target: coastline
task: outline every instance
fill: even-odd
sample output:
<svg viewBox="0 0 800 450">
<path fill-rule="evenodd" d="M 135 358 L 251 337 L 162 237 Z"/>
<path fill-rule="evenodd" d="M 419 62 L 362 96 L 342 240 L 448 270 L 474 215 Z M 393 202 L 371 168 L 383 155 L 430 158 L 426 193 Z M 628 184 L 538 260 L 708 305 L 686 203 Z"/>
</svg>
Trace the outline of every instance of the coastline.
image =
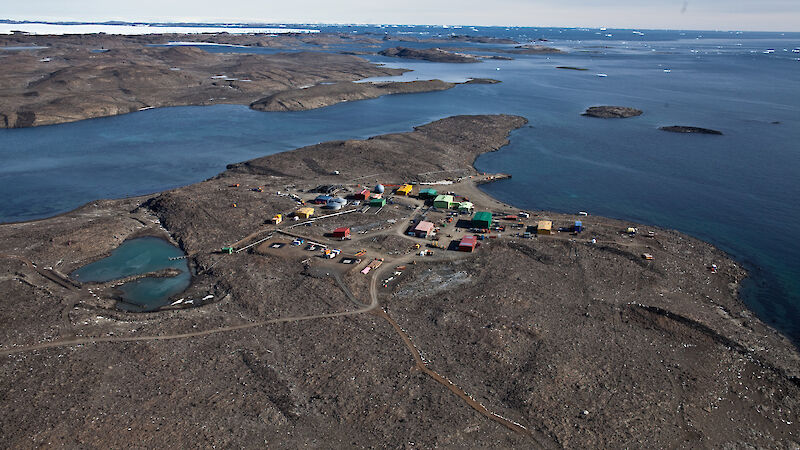
<svg viewBox="0 0 800 450">
<path fill-rule="evenodd" d="M 51 216 L 35 219 L 0 223 L 0 228 L 9 225 L 24 225 L 80 215 L 83 210 L 94 208 L 103 203 L 113 203 L 123 201 L 143 204 L 159 195 L 201 183 L 224 176 L 227 171 L 223 171 L 212 177 L 184 186 L 179 186 L 171 189 L 127 197 L 98 199 L 87 202 L 71 210 Z M 748 263 L 738 261 L 725 251 L 717 248 L 708 242 L 683 232 L 662 227 L 657 224 L 636 221 L 632 221 L 623 217 L 593 216 L 614 221 L 629 223 L 637 227 L 646 227 L 663 231 L 677 233 L 705 245 L 711 246 L 733 261 L 741 265 L 745 273 L 741 280 L 748 278 L 746 267 Z M 170 232 L 160 224 L 140 229 L 122 239 L 119 243 L 140 237 L 150 236 L 162 239 L 188 252 L 182 245 L 180 241 L 176 241 Z M 478 181 L 474 184 L 486 198 L 488 203 L 492 203 L 510 209 L 522 209 L 517 205 L 506 202 L 485 191 L 481 186 L 505 180 L 505 177 Z M 111 250 L 80 262 L 80 266 L 86 265 L 109 256 Z M 564 216 L 572 216 L 573 212 L 554 210 L 533 210 L 538 213 L 545 214 L 556 214 Z M 470 167 L 477 172 L 476 161 L 484 154 L 500 151 L 504 146 L 489 150 L 475 156 Z M 791 343 L 790 339 L 778 330 L 765 324 L 767 328 L 782 339 Z M 736 299 L 742 308 L 749 310 L 748 306 L 743 302 L 738 293 L 741 285 L 737 284 L 737 294 Z M 290 153 L 299 149 L 293 149 L 274 154 L 270 156 Z M 247 162 L 231 163 L 229 167 L 248 163 Z M 190 257 L 190 270 L 195 271 Z M 158 314 L 159 310 L 145 312 Z M 175 297 L 182 295 L 178 293 Z M 797 345 L 793 344 L 797 350 Z"/>
<path fill-rule="evenodd" d="M 28 41 L 47 38 L 47 45 L 2 54 L 4 61 L 0 74 L 8 82 L 0 103 L 0 128 L 22 128 L 74 122 L 93 118 L 108 117 L 149 109 L 176 106 L 203 106 L 217 104 L 249 105 L 255 110 L 299 110 L 312 108 L 298 103 L 314 91 L 313 108 L 392 94 L 429 92 L 446 89 L 453 86 L 431 82 L 387 82 L 371 85 L 359 85 L 352 82 L 370 78 L 400 75 L 409 70 L 384 67 L 357 56 L 325 51 L 330 45 L 361 43 L 372 46 L 383 41 L 366 36 L 356 38 L 335 34 L 284 34 L 280 36 L 237 34 L 230 35 L 164 34 L 137 35 L 86 35 L 84 40 L 74 36 L 0 35 L 0 47 L 16 48 Z M 252 48 L 252 53 L 209 52 L 199 47 L 228 46 L 232 48 Z M 270 99 L 287 100 L 292 106 L 263 107 Z M 319 45 L 322 51 L 308 51 L 308 44 Z M 258 53 L 263 49 L 275 49 L 277 53 Z M 181 42 L 187 45 L 169 45 L 174 42 Z"/>
<path fill-rule="evenodd" d="M 162 191 L 158 191 L 140 195 L 112 198 L 96 199 L 85 203 L 71 210 L 45 217 L 35 219 L 0 223 L 0 228 L 11 225 L 26 225 L 79 215 L 85 210 L 97 208 L 100 204 L 122 202 L 129 202 L 142 205 L 162 194 L 201 184 L 207 181 L 222 177 L 227 173 L 227 169 L 208 179 Z M 694 240 L 700 244 L 711 246 L 732 261 L 742 265 L 744 275 L 741 280 L 748 278 L 747 272 L 744 268 L 748 263 L 738 261 L 725 251 L 717 248 L 710 243 L 681 231 L 664 228 L 657 224 L 629 220 L 623 217 L 593 216 L 602 219 L 614 220 L 623 223 L 629 223 L 636 227 L 645 227 L 678 234 Z M 159 238 L 187 252 L 180 242 L 175 240 L 170 232 L 160 222 L 151 226 L 139 229 L 124 238 L 120 242 L 147 236 Z M 486 202 L 495 204 L 510 209 L 524 209 L 517 205 L 503 201 L 481 188 L 482 186 L 502 181 L 511 178 L 511 174 L 499 177 L 475 182 L 475 186 L 486 198 Z M 488 150 L 475 156 L 470 166 L 475 172 L 479 172 L 476 166 L 477 159 L 486 154 L 501 151 L 504 145 L 497 148 Z M 80 266 L 86 265 L 109 256 L 111 250 L 80 262 Z M 564 216 L 571 216 L 575 214 L 567 211 L 551 210 L 537 210 L 531 210 L 543 214 L 556 214 Z M 778 330 L 765 324 L 774 334 L 787 341 L 791 342 L 785 335 Z M 292 149 L 269 155 L 276 156 L 287 154 L 300 149 Z M 742 308 L 750 310 L 737 294 L 736 299 Z M 229 169 L 249 162 L 249 161 L 228 164 Z M 153 310 L 146 313 L 156 313 L 160 310 Z M 195 271 L 194 266 L 189 269 Z M 737 292 L 740 287 L 737 283 Z M 190 265 L 193 260 L 189 258 Z"/>
<path fill-rule="evenodd" d="M 244 53 L 215 53 L 189 46 L 159 46 L 151 44 L 183 37 L 191 41 L 199 37 L 178 35 L 114 36 L 93 35 L 76 42 L 74 36 L 48 37 L 48 47 L 3 54 L 0 76 L 7 81 L 0 104 L 0 128 L 19 128 L 72 122 L 91 118 L 106 117 L 159 107 L 222 104 L 249 104 L 270 94 L 328 82 L 348 82 L 370 77 L 399 75 L 407 70 L 383 68 L 360 57 L 324 52 L 280 52 L 272 54 Z M 11 44 L 26 36 L 0 36 L 0 43 Z M 293 50 L 292 42 L 287 42 L 280 50 Z M 92 52 L 92 48 L 103 48 L 102 53 Z M 232 42 L 243 37 L 231 36 L 228 40 Z"/>
<path fill-rule="evenodd" d="M 680 420 L 673 405 L 641 400 L 630 381 L 675 397 L 691 415 L 700 435 L 719 443 L 729 439 L 713 431 L 723 413 L 741 415 L 744 422 L 772 434 L 750 418 L 767 419 L 742 406 L 705 413 L 699 397 L 730 386 L 737 378 L 704 369 L 706 359 L 741 368 L 750 361 L 769 371 L 758 382 L 785 389 L 785 396 L 761 395 L 758 400 L 776 407 L 797 389 L 797 350 L 772 338 L 755 336 L 769 326 L 740 314 L 743 305 L 731 288 L 744 276 L 742 269 L 709 244 L 670 230 L 642 226 L 657 233 L 656 239 L 620 236 L 628 222 L 589 215 L 584 219 L 599 245 L 586 244 L 588 237 L 544 236 L 530 240 L 509 237 L 488 240 L 471 256 L 453 252 L 420 259 L 401 276 L 402 280 L 376 293 L 385 314 L 390 314 L 432 365 L 494 413 L 537 430 L 562 445 L 606 445 L 637 442 L 624 437 L 631 433 L 648 443 L 664 438 L 634 424 L 631 430 L 615 425 L 620 415 L 647 423 L 651 416 Z M 270 382 L 298 383 L 310 364 L 332 356 L 320 347 L 324 341 L 334 356 L 359 359 L 361 369 L 384 385 L 405 371 L 406 351 L 396 345 L 395 332 L 377 317 L 362 314 L 334 280 L 298 264 L 304 256 L 281 257 L 279 251 L 260 248 L 228 258 L 215 253 L 220 243 L 247 242 L 246 231 L 258 229 L 271 212 L 292 210 L 296 203 L 270 193 L 292 182 L 301 195 L 318 183 L 372 184 L 377 181 L 434 180 L 479 174 L 473 165 L 479 155 L 504 148 L 513 129 L 523 126 L 526 119 L 508 116 L 456 116 L 420 126 L 411 131 L 357 140 L 327 142 L 235 164 L 208 180 L 149 196 L 93 202 L 67 214 L 37 222 L 0 225 L 0 233 L 21 232 L 11 239 L 35 236 L 24 252 L 41 266 L 60 259 L 73 266 L 148 227 L 163 226 L 201 271 L 185 295 L 213 293 L 216 300 L 200 307 L 143 314 L 97 308 L 76 292 L 64 294 L 63 305 L 72 324 L 93 318 L 88 328 L 63 329 L 58 334 L 98 337 L 84 346 L 67 345 L 60 351 L 51 337 L 33 364 L 66 351 L 68 358 L 61 363 L 77 369 L 100 356 L 126 362 L 126 342 L 142 351 L 196 352 L 228 371 L 266 364 L 277 366 Z M 365 384 L 335 383 L 315 392 L 284 393 L 289 409 L 273 409 L 276 401 L 259 397 L 259 407 L 277 413 L 264 429 L 281 433 L 295 409 L 307 416 L 333 417 L 304 403 L 307 396 L 318 395 L 335 404 L 340 395 L 360 404 L 363 395 L 385 395 Z M 466 419 L 464 406 L 417 375 L 404 379 L 436 400 L 411 417 L 413 428 L 444 430 Z M 473 178 L 449 186 L 489 211 L 517 210 L 482 191 Z M 63 320 L 44 312 L 41 323 L 5 325 L 7 333 L 25 333 L 5 342 L 42 342 L 40 332 Z M 404 428 L 390 415 L 363 428 L 336 423 L 354 435 L 369 433 L 405 438 Z M 378 230 L 361 241 L 370 253 L 385 248 L 402 249 L 406 240 Z M 490 440 L 524 446 L 528 438 L 477 420 Z M 341 276 L 361 305 L 369 288 L 367 277 L 348 271 Z M 405 220 L 414 204 L 397 196 L 395 206 L 381 213 L 380 222 Z M 275 329 L 262 322 L 311 313 L 328 317 L 325 327 L 310 319 Z M 276 349 L 299 348 L 305 358 L 278 359 L 253 346 Z M 336 430 L 298 425 L 291 440 L 309 433 L 340 439 Z M 301 234 L 318 240 L 338 222 L 331 218 L 329 223 L 302 228 Z M 536 210 L 536 218 L 568 223 L 576 216 Z M 232 341 L 246 350 L 244 359 L 216 351 Z M 34 291 L 17 292 L 5 298 L 33 298 L 32 308 L 44 300 Z M 191 425 L 175 426 L 169 435 L 182 443 Z M 65 249 L 60 239 L 82 238 L 83 250 Z M 185 334 L 167 346 L 146 338 Z M 708 260 L 720 264 L 716 279 L 704 271 Z M 395 264 L 388 263 L 369 280 L 384 279 Z M 571 413 L 577 406 L 591 411 L 592 422 Z M 378 220 L 365 213 L 352 223 L 360 227 Z M 656 262 L 643 261 L 637 253 L 650 246 Z M 313 368 L 312 381 L 338 370 Z M 611 387 L 625 403 L 616 404 L 605 392 Z M 265 193 L 230 187 L 265 185 Z M 24 354 L 25 349 L 4 345 L 3 353 Z M 151 395 L 157 387 L 134 384 Z M 760 442 L 779 442 L 779 435 L 770 435 Z M 558 413 L 558 404 L 570 405 L 570 412 Z M 516 379 L 532 393 L 521 395 Z M 683 368 L 658 365 L 660 358 Z M 440 442 L 435 437 L 419 437 L 429 444 Z M 391 254 L 392 261 L 405 261 L 403 254 Z M 335 164 L 342 173 L 334 176 L 328 168 Z M 472 439 L 448 434 L 457 443 Z M 190 338 L 215 328 L 199 341 Z M 381 339 L 365 337 L 365 327 Z M 8 359 L 5 367 L 16 367 L 17 359 Z M 335 319 L 331 314 L 348 314 L 349 319 Z M 678 388 L 681 381 L 692 387 L 687 391 Z M 80 389 L 91 377 L 68 389 Z M 736 349 L 719 335 L 742 346 Z M 10 273 L 28 270 L 9 266 Z M 62 295 L 46 285 L 55 297 Z"/>
</svg>

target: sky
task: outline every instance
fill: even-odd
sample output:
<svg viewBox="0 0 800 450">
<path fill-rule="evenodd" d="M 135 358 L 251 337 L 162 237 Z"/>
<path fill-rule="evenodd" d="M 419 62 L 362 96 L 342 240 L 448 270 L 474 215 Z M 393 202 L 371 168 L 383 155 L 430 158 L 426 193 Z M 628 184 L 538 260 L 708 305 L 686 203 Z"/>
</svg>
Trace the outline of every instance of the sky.
<svg viewBox="0 0 800 450">
<path fill-rule="evenodd" d="M 42 0 L 30 0 L 21 2 L 6 1 L 0 12 L 0 18 L 19 20 L 62 20 L 95 21 L 115 20 L 130 21 L 285 23 L 337 23 L 491 25 L 548 27 L 590 27 L 664 29 L 795 31 L 800 31 L 800 0 L 398 0 L 393 1 L 335 0 L 238 0 L 231 2 L 200 0 Z"/>
</svg>

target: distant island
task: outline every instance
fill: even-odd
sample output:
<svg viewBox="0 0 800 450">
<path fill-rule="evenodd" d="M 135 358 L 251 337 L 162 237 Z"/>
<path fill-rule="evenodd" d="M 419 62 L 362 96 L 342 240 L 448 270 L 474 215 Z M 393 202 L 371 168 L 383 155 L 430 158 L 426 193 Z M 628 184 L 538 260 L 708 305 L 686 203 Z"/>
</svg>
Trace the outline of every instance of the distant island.
<svg viewBox="0 0 800 450">
<path fill-rule="evenodd" d="M 194 105 L 234 104 L 249 105 L 255 110 L 278 111 L 313 109 L 341 102 L 372 98 L 389 94 L 436 91 L 453 87 L 452 83 L 425 81 L 357 85 L 350 83 L 364 78 L 402 75 L 408 70 L 383 67 L 356 56 L 338 53 L 299 51 L 268 54 L 225 52 L 209 52 L 193 46 L 251 47 L 297 50 L 314 44 L 322 48 L 358 41 L 368 46 L 384 42 L 371 36 L 351 36 L 343 34 L 287 34 L 278 36 L 241 34 L 182 34 L 133 36 L 96 34 L 80 35 L 36 36 L 36 41 L 44 45 L 31 45 L 33 37 L 23 34 L 0 35 L 0 48 L 31 47 L 23 52 L 6 53 L 0 66 L 0 78 L 4 83 L 4 94 L 0 98 L 0 128 L 18 128 L 56 124 L 129 113 L 159 107 Z M 503 56 L 478 56 L 435 49 L 409 51 L 393 49 L 396 56 L 447 62 L 478 62 L 484 59 L 511 59 Z M 484 42 L 477 38 L 459 38 L 446 41 Z M 473 84 L 490 81 L 475 79 L 466 83 Z M 486 42 L 503 43 L 487 37 Z"/>
<path fill-rule="evenodd" d="M 128 48 L 124 37 L 106 36 L 96 48 L 107 47 L 99 52 L 91 52 L 92 46 L 55 45 L 49 48 L 14 54 L 12 58 L 6 57 L 0 65 L 0 76 L 5 82 L 4 94 L 0 99 L 0 128 L 16 128 L 55 124 L 128 113 L 146 109 L 170 106 L 228 104 L 249 104 L 265 95 L 326 82 L 347 82 L 367 77 L 400 75 L 407 70 L 380 67 L 356 56 L 327 53 L 296 52 L 267 55 L 234 53 L 213 53 L 190 46 L 169 46 Z M 49 42 L 69 41 L 70 37 L 47 37 Z M 115 44 L 122 44 L 120 48 L 106 49 Z"/>
<path fill-rule="evenodd" d="M 628 118 L 641 115 L 643 111 L 634 108 L 621 106 L 594 106 L 587 109 L 582 115 L 587 116 L 601 118 Z"/>
<path fill-rule="evenodd" d="M 476 63 L 481 61 L 476 56 L 448 51 L 438 48 L 420 49 L 416 49 L 404 47 L 394 47 L 377 52 L 382 56 L 395 57 L 410 59 L 416 59 L 434 62 L 457 63 Z"/>
<path fill-rule="evenodd" d="M 660 130 L 677 133 L 694 133 L 701 134 L 720 135 L 724 134 L 722 132 L 717 130 L 705 128 L 690 126 L 664 126 L 659 128 Z"/>
</svg>

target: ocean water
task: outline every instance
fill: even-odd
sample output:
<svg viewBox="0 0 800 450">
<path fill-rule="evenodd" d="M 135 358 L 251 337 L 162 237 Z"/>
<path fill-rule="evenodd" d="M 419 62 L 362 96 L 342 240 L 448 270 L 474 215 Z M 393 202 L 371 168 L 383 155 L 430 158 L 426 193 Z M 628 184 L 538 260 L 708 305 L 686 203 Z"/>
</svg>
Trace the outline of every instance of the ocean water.
<svg viewBox="0 0 800 450">
<path fill-rule="evenodd" d="M 568 53 L 553 55 L 511 55 L 514 61 L 487 61 L 477 64 L 443 64 L 369 56 L 372 61 L 415 70 L 395 79 L 442 79 L 460 82 L 469 77 L 490 77 L 503 81 L 495 85 L 465 85 L 443 92 L 387 97 L 298 113 L 262 113 L 239 106 L 185 107 L 143 111 L 128 115 L 33 129 L 0 130 L 0 152 L 6 162 L 0 169 L 0 221 L 29 220 L 65 211 L 97 198 L 131 196 L 166 189 L 206 179 L 224 169 L 226 164 L 318 142 L 409 130 L 414 126 L 454 114 L 510 113 L 528 117 L 530 125 L 513 133 L 510 146 L 477 159 L 479 170 L 512 173 L 513 179 L 485 186 L 490 194 L 523 208 L 592 213 L 677 229 L 720 246 L 750 270 L 752 276 L 744 285 L 743 300 L 763 319 L 800 343 L 800 243 L 792 236 L 799 220 L 800 164 L 800 55 L 791 51 L 800 46 L 800 34 L 629 30 L 562 29 L 322 26 L 320 30 L 365 34 L 380 39 L 387 33 L 413 37 L 448 37 L 451 33 L 510 37 L 525 42 L 540 38 Z M 590 105 L 634 106 L 644 111 L 643 116 L 621 120 L 602 120 L 579 115 Z M 722 136 L 672 134 L 657 129 L 665 125 L 693 125 L 721 130 Z M 388 41 L 377 47 L 342 46 L 330 50 L 372 50 L 397 45 L 427 47 L 431 44 Z M 478 44 L 475 51 L 513 45 Z M 585 67 L 587 71 L 561 70 L 557 66 Z M 465 47 L 461 41 L 435 45 Z M 208 51 L 245 51 L 215 47 Z"/>
</svg>

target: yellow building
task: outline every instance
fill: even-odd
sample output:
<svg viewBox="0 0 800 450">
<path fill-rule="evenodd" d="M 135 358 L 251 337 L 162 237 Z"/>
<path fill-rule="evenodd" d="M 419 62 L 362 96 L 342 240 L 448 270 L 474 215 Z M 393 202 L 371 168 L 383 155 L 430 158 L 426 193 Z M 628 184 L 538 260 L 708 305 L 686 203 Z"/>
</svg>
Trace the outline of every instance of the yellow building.
<svg viewBox="0 0 800 450">
<path fill-rule="evenodd" d="M 280 214 L 276 214 L 271 220 L 272 223 L 278 225 L 276 224 L 280 224 L 282 221 L 282 215 Z"/>
<path fill-rule="evenodd" d="M 297 217 L 298 217 L 306 219 L 310 218 L 314 213 L 314 208 L 310 207 L 304 207 L 299 209 L 295 213 Z"/>
<path fill-rule="evenodd" d="M 552 221 L 542 220 L 543 221 L 538 221 L 537 226 L 537 234 L 542 235 L 548 235 L 552 234 Z"/>
<path fill-rule="evenodd" d="M 396 194 L 399 195 L 408 196 L 411 192 L 413 188 L 412 185 L 408 184 L 404 184 L 396 190 Z"/>
</svg>

